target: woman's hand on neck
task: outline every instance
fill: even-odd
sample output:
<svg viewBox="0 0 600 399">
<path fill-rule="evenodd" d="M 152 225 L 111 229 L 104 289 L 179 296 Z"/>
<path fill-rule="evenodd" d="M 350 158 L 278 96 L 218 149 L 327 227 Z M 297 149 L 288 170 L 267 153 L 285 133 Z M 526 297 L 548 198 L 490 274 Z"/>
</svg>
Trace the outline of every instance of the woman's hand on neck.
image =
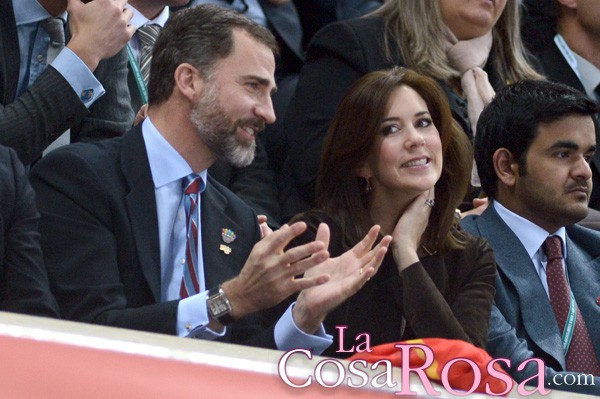
<svg viewBox="0 0 600 399">
<path fill-rule="evenodd" d="M 429 217 L 432 208 L 426 204 L 426 199 L 433 199 L 434 195 L 434 189 L 433 188 L 404 203 L 401 201 L 390 202 L 384 203 L 375 199 L 370 208 L 371 215 L 374 222 L 380 225 L 382 234 L 391 234 L 393 238 L 391 246 L 393 255 L 400 273 L 409 266 L 419 261 L 417 250 L 420 245 L 422 236 L 428 225 Z M 395 202 L 398 206 L 392 206 Z"/>
</svg>

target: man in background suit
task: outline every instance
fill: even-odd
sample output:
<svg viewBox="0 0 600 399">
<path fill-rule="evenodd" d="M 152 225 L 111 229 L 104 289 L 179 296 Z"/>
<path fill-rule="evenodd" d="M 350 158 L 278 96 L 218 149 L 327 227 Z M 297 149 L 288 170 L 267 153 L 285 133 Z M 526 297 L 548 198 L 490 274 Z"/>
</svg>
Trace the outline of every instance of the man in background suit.
<svg viewBox="0 0 600 399">
<path fill-rule="evenodd" d="M 128 93 L 124 84 L 127 72 L 125 52 L 119 53 L 133 33 L 133 28 L 127 25 L 132 13 L 122 10 L 126 0 L 96 0 L 85 4 L 78 0 L 8 0 L 0 2 L 0 144 L 14 148 L 22 161 L 27 164 L 39 157 L 44 149 L 66 130 L 71 129 L 71 141 L 87 141 L 123 134 L 131 125 L 134 116 L 129 103 Z M 51 40 L 42 23 L 50 17 L 59 17 L 65 22 L 68 4 L 70 31 L 65 32 L 66 47 L 58 54 L 51 67 L 47 65 L 47 50 Z"/>
<path fill-rule="evenodd" d="M 54 298 L 51 294 L 47 276 L 43 261 L 38 230 L 39 215 L 36 209 L 34 193 L 29 183 L 23 167 L 14 150 L 0 145 L 0 310 L 50 317 L 58 317 L 58 307 Z"/>
<path fill-rule="evenodd" d="M 154 46 L 149 85 L 148 118 L 121 138 L 63 147 L 45 157 L 33 167 L 31 177 L 40 205 L 42 244 L 50 282 L 63 316 L 68 319 L 185 336 L 288 349 L 300 346 L 320 352 L 332 342 L 320 325 L 327 312 L 357 290 L 372 276 L 384 257 L 390 236 L 371 250 L 379 229 L 373 228 L 362 243 L 338 259 L 330 259 L 327 252 L 328 230 L 323 226 L 316 242 L 285 251 L 287 244 L 307 228 L 300 222 L 271 233 L 264 223 L 259 227 L 255 212 L 205 172 L 217 158 L 241 167 L 253 159 L 255 135 L 275 119 L 270 97 L 275 88 L 274 78 L 276 43 L 271 33 L 240 14 L 210 4 L 173 13 Z M 270 330 L 261 327 L 255 312 L 273 306 L 300 290 L 298 300 Z"/>
<path fill-rule="evenodd" d="M 262 141 L 258 139 L 255 157 L 250 165 L 242 168 L 233 166 L 223 161 L 217 160 L 209 169 L 209 174 L 219 182 L 232 191 L 253 208 L 257 214 L 266 216 L 268 225 L 274 229 L 279 227 L 280 212 L 274 172 L 269 168 L 267 155 Z M 128 78 L 129 89 L 134 110 L 140 110 L 143 104 L 147 102 L 147 83 L 142 79 L 143 75 L 141 66 L 142 56 L 142 41 L 140 37 L 143 33 L 140 29 L 144 30 L 143 26 L 154 25 L 156 32 L 160 31 L 168 19 L 171 7 L 181 6 L 187 4 L 188 0 L 169 0 L 150 2 L 143 0 L 130 0 L 126 6 L 134 13 L 131 22 L 137 30 L 128 45 L 129 71 Z M 147 35 L 144 40 L 149 44 L 152 37 Z M 144 113 L 143 111 L 139 115 L 140 119 Z"/>
<path fill-rule="evenodd" d="M 523 17 L 523 24 L 524 40 L 539 61 L 545 74 L 549 80 L 566 84 L 587 94 L 593 100 L 600 101 L 600 2 L 591 0 L 524 0 L 526 11 Z M 593 162 L 593 173 L 594 188 L 589 206 L 600 211 L 600 152 L 596 152 Z M 596 124 L 596 140 L 600 141 L 600 125 Z"/>
<path fill-rule="evenodd" d="M 487 349 L 493 357 L 510 359 L 509 371 L 516 380 L 534 382 L 537 371 L 533 362 L 523 370 L 516 370 L 522 362 L 533 357 L 542 359 L 545 364 L 544 375 L 547 386 L 555 389 L 600 394 L 600 233 L 574 224 L 587 216 L 592 174 L 589 164 L 595 152 L 596 144 L 593 118 L 599 106 L 577 90 L 564 85 L 542 81 L 523 81 L 501 90 L 480 116 L 475 139 L 475 157 L 482 187 L 493 203 L 479 216 L 468 216 L 462 222 L 464 229 L 474 235 L 486 238 L 495 252 L 498 268 L 495 302 L 490 323 Z M 588 382 L 568 386 L 574 377 L 565 378 L 566 372 L 577 373 Z"/>
</svg>

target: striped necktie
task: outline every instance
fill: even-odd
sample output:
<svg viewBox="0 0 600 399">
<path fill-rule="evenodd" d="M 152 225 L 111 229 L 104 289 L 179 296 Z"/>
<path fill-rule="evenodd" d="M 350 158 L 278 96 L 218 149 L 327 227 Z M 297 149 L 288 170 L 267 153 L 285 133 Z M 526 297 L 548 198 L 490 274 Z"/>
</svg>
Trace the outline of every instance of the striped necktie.
<svg viewBox="0 0 600 399">
<path fill-rule="evenodd" d="M 554 311 L 559 328 L 562 333 L 566 356 L 566 371 L 580 372 L 600 376 L 600 366 L 585 322 L 572 294 L 565 275 L 563 264 L 562 239 L 556 236 L 550 236 L 545 241 L 542 248 L 547 258 L 546 274 L 551 305 Z"/>
<path fill-rule="evenodd" d="M 141 44 L 139 64 L 141 73 L 145 83 L 148 84 L 153 47 L 159 35 L 161 28 L 158 24 L 148 24 L 139 28 L 136 33 L 139 39 Z"/>
<path fill-rule="evenodd" d="M 185 252 L 186 264 L 183 271 L 183 275 L 180 288 L 180 297 L 185 298 L 200 292 L 198 276 L 198 256 L 197 252 L 198 246 L 199 206 L 199 194 L 204 190 L 204 183 L 198 175 L 194 174 L 190 174 L 183 179 L 182 183 L 184 191 L 183 199 L 186 216 L 186 241 Z"/>
<path fill-rule="evenodd" d="M 48 34 L 50 38 L 50 44 L 49 44 L 46 56 L 46 61 L 48 65 L 55 59 L 65 46 L 65 41 L 64 22 L 61 18 L 57 17 L 51 17 L 41 22 L 41 26 L 45 29 Z"/>
</svg>

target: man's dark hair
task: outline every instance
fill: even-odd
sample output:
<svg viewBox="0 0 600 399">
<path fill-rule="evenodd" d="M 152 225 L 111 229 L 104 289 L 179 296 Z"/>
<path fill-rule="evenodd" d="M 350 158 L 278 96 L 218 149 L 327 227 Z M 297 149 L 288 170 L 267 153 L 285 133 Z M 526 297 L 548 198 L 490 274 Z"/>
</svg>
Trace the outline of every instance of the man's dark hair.
<svg viewBox="0 0 600 399">
<path fill-rule="evenodd" d="M 230 55 L 233 50 L 234 44 L 233 30 L 238 29 L 244 31 L 259 42 L 263 44 L 273 51 L 274 55 L 278 54 L 277 42 L 271 32 L 238 12 L 214 5 L 207 4 L 181 10 L 172 14 L 158 38 L 154 47 L 148 88 L 150 104 L 158 104 L 167 100 L 171 95 L 174 85 L 174 72 L 181 63 L 189 63 L 198 69 L 203 78 L 209 78 L 216 62 Z"/>
<path fill-rule="evenodd" d="M 575 89 L 562 84 L 538 80 L 525 80 L 505 87 L 497 93 L 493 100 L 481 113 L 477 126 L 474 147 L 474 153 L 482 188 L 490 198 L 495 198 L 497 191 L 497 178 L 493 164 L 493 154 L 500 148 L 507 148 L 518 161 L 521 171 L 526 171 L 525 159 L 530 146 L 538 134 L 538 128 L 541 123 L 550 123 L 572 115 L 588 115 L 593 117 L 599 110 L 598 103 L 589 99 L 586 95 Z"/>
</svg>

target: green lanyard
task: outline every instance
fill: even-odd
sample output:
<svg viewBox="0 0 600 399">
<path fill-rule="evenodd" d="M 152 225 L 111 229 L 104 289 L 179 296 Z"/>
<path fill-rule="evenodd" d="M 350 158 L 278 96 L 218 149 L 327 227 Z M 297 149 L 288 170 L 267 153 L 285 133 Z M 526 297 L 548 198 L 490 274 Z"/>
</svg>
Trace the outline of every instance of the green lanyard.
<svg viewBox="0 0 600 399">
<path fill-rule="evenodd" d="M 565 356 L 568 352 L 573 335 L 576 318 L 576 304 L 574 296 L 570 289 L 570 304 L 568 316 L 565 325 L 562 335 L 562 343 L 564 348 Z"/>
<path fill-rule="evenodd" d="M 138 64 L 133 53 L 131 46 L 127 43 L 127 49 L 128 59 L 132 69 L 142 100 L 143 104 L 148 104 L 148 92 L 147 87 Z M 136 112 L 138 110 L 133 110 Z"/>
</svg>

